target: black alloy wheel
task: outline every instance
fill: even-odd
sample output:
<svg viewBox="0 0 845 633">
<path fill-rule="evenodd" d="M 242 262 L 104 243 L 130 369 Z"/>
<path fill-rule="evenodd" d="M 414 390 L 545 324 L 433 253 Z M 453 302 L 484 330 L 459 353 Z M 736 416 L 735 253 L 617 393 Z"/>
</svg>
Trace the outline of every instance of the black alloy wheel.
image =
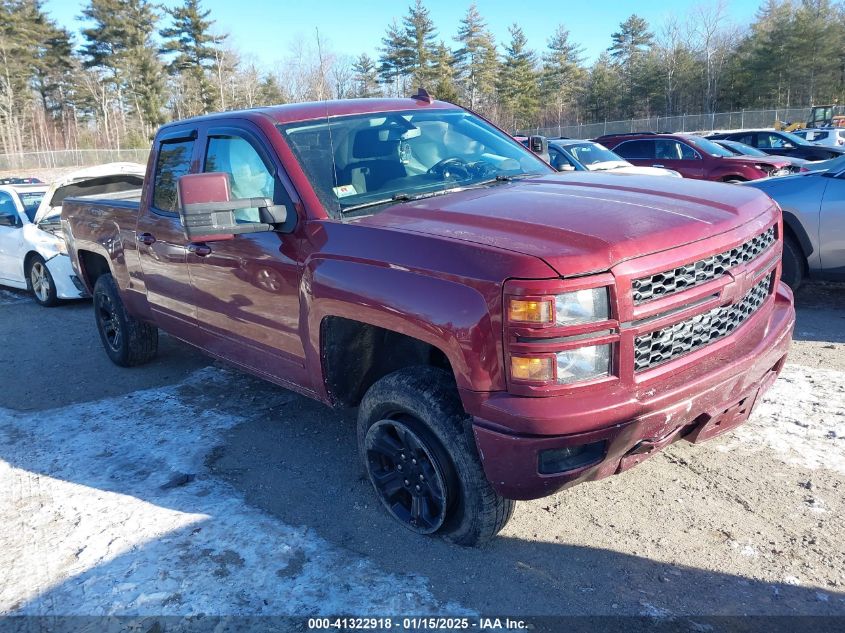
<svg viewBox="0 0 845 633">
<path fill-rule="evenodd" d="M 122 338 L 120 318 L 116 307 L 111 297 L 105 293 L 98 293 L 95 298 L 95 313 L 97 324 L 102 334 L 104 341 L 113 352 L 117 353 L 121 350 L 122 342 Z"/>
<path fill-rule="evenodd" d="M 411 530 L 423 534 L 432 534 L 441 528 L 447 516 L 448 484 L 448 474 L 442 466 L 447 463 L 444 456 L 439 456 L 437 443 L 424 428 L 412 419 L 381 419 L 371 426 L 365 438 L 366 461 L 370 478 L 383 504 L 394 517 Z"/>
</svg>

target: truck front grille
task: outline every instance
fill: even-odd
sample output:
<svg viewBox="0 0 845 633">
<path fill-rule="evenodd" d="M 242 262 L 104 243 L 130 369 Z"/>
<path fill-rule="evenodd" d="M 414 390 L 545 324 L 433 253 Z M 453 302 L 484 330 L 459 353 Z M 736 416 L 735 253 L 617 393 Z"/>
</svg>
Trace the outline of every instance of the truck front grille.
<svg viewBox="0 0 845 633">
<path fill-rule="evenodd" d="M 726 336 L 733 332 L 757 311 L 764 302 L 769 293 L 774 273 L 771 273 L 758 282 L 742 299 L 733 305 L 715 308 L 709 311 L 659 330 L 637 336 L 635 340 L 635 372 L 652 368 L 695 350 Z"/>
<path fill-rule="evenodd" d="M 722 276 L 731 268 L 739 264 L 752 261 L 767 249 L 776 241 L 775 225 L 741 245 L 727 251 L 666 271 L 634 280 L 632 284 L 634 305 L 639 305 L 703 283 Z"/>
</svg>

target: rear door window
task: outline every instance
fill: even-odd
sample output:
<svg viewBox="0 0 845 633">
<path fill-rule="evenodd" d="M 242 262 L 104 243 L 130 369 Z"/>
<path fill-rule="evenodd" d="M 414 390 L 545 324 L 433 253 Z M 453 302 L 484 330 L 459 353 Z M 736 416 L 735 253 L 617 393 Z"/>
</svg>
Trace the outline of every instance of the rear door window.
<svg viewBox="0 0 845 633">
<path fill-rule="evenodd" d="M 178 141 L 161 143 L 154 174 L 153 206 L 160 211 L 173 212 L 178 212 L 178 203 L 177 182 L 180 177 L 189 173 L 195 140 L 182 140 Z"/>
<path fill-rule="evenodd" d="M 640 140 L 625 141 L 612 150 L 624 158 L 633 160 L 642 159 L 644 160 L 653 159 L 655 155 L 655 145 L 653 140 L 640 139 Z"/>
</svg>

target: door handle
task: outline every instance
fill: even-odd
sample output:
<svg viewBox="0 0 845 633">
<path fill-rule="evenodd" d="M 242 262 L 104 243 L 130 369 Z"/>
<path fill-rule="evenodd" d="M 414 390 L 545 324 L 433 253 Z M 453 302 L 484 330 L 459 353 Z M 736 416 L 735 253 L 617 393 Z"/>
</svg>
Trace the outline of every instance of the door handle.
<svg viewBox="0 0 845 633">
<path fill-rule="evenodd" d="M 143 244 L 149 246 L 156 242 L 156 237 L 149 233 L 142 233 L 138 234 L 136 238 L 138 242 Z"/>
<path fill-rule="evenodd" d="M 664 168 L 666 167 L 662 164 L 653 164 L 652 167 L 659 168 Z"/>
<path fill-rule="evenodd" d="M 190 243 L 188 246 L 188 251 L 198 256 L 203 257 L 210 255 L 212 251 L 211 247 L 204 243 Z"/>
</svg>

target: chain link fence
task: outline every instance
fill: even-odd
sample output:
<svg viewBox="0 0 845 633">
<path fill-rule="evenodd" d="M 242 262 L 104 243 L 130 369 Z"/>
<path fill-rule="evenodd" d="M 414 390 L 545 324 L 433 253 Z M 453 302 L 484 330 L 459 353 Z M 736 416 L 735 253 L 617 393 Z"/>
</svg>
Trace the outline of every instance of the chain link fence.
<svg viewBox="0 0 845 633">
<path fill-rule="evenodd" d="M 788 123 L 797 122 L 805 123 L 810 115 L 810 107 L 803 108 L 785 108 L 762 110 L 748 110 L 729 112 L 661 117 L 655 117 L 574 125 L 532 128 L 520 131 L 523 135 L 536 134 L 552 137 L 567 137 L 579 139 L 595 138 L 603 135 L 646 131 L 670 133 L 687 132 L 703 132 L 755 128 L 773 128 L 776 121 Z M 834 114 L 843 114 L 845 107 L 837 106 Z"/>
<path fill-rule="evenodd" d="M 654 117 L 573 125 L 564 125 L 523 129 L 519 133 L 525 135 L 537 134 L 552 137 L 567 137 L 579 139 L 595 138 L 603 135 L 644 131 L 673 133 L 682 132 L 705 132 L 752 128 L 772 128 L 777 120 L 785 123 L 806 122 L 810 114 L 810 107 L 798 108 L 785 108 L 660 117 Z M 91 149 L 87 150 L 65 150 L 0 154 L 0 170 L 12 170 L 92 166 L 106 163 L 127 161 L 146 164 L 150 149 L 129 149 L 113 150 Z M 834 114 L 845 114 L 845 106 L 836 106 Z"/>
<path fill-rule="evenodd" d="M 128 149 L 114 150 L 92 149 L 90 150 L 65 150 L 34 152 L 27 152 L 11 154 L 0 154 L 0 170 L 18 170 L 48 168 L 79 167 L 93 166 L 113 162 L 133 162 L 146 164 L 150 149 Z"/>
</svg>

